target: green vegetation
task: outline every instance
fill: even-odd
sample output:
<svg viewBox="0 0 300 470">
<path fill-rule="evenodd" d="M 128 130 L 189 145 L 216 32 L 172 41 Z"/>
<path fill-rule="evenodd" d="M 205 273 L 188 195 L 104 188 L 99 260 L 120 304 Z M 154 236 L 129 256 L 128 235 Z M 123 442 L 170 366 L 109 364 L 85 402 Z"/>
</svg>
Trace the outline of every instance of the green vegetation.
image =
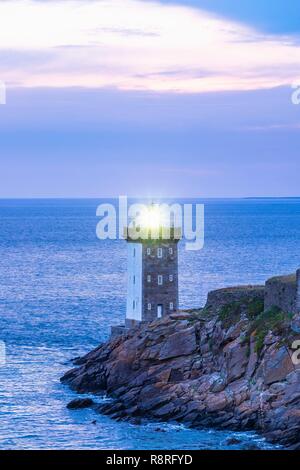
<svg viewBox="0 0 300 470">
<path fill-rule="evenodd" d="M 262 350 L 264 345 L 265 338 L 270 330 L 276 335 L 280 335 L 284 338 L 287 337 L 290 329 L 290 321 L 292 316 L 285 313 L 276 307 L 272 307 L 272 308 L 259 314 L 250 324 L 244 342 L 250 343 L 250 338 L 252 334 L 255 334 L 256 342 L 255 346 L 255 350 L 259 355 Z"/>
<path fill-rule="evenodd" d="M 237 301 L 234 301 L 223 306 L 220 310 L 218 316 L 225 330 L 236 324 L 243 318 L 248 319 L 248 327 L 242 340 L 242 344 L 248 344 L 250 355 L 250 339 L 253 334 L 255 338 L 255 350 L 259 355 L 263 348 L 266 336 L 271 331 L 276 335 L 281 336 L 281 340 L 280 344 L 289 344 L 292 332 L 290 326 L 290 322 L 292 318 L 292 314 L 288 314 L 273 306 L 270 310 L 264 311 L 264 302 L 262 298 L 258 297 L 250 299 L 246 296 Z M 215 310 L 211 307 L 190 311 L 191 315 L 190 321 L 207 321 L 215 315 Z"/>
<path fill-rule="evenodd" d="M 219 313 L 219 317 L 222 322 L 222 327 L 227 328 L 237 323 L 240 319 L 243 312 L 249 320 L 253 320 L 259 315 L 260 315 L 264 308 L 264 303 L 262 299 L 258 298 L 250 299 L 246 297 L 239 301 L 235 301 L 231 303 L 224 305 Z"/>
<path fill-rule="evenodd" d="M 290 331 L 290 321 L 292 316 L 283 312 L 279 308 L 274 307 L 264 312 L 264 303 L 261 298 L 257 298 L 250 300 L 246 298 L 242 298 L 241 300 L 230 303 L 223 306 L 219 314 L 219 317 L 222 323 L 222 327 L 227 329 L 238 322 L 243 314 L 249 319 L 249 326 L 242 343 L 250 345 L 250 338 L 253 333 L 256 339 L 255 350 L 259 355 L 263 348 L 265 339 L 269 331 L 272 331 L 274 334 L 282 336 L 284 342 L 288 338 Z"/>
<path fill-rule="evenodd" d="M 257 298 L 250 302 L 247 306 L 247 315 L 250 320 L 252 320 L 254 319 L 263 312 L 264 308 L 264 301 L 261 299 Z"/>
<path fill-rule="evenodd" d="M 224 328 L 228 328 L 237 323 L 240 319 L 240 318 L 242 311 L 242 302 L 234 301 L 234 302 L 224 305 L 221 309 L 220 314 L 219 312 L 219 317 L 222 323 L 222 327 Z"/>
</svg>

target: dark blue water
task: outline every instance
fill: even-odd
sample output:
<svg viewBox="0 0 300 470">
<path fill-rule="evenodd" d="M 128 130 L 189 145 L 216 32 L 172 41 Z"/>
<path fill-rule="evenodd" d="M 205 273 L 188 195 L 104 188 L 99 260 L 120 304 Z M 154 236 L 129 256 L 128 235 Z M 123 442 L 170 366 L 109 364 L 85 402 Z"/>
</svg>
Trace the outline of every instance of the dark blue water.
<svg viewBox="0 0 300 470">
<path fill-rule="evenodd" d="M 59 377 L 70 368 L 70 358 L 86 352 L 108 337 L 110 325 L 119 323 L 124 318 L 126 294 L 126 243 L 121 241 L 100 241 L 95 237 L 96 220 L 95 213 L 99 200 L 1 200 L 0 205 L 0 340 L 5 341 L 7 349 L 7 365 L 0 368 L 0 449 L 80 448 L 85 449 L 210 449 L 229 448 L 225 443 L 230 433 L 225 432 L 189 430 L 177 425 L 158 425 L 154 423 L 138 426 L 115 422 L 90 410 L 72 411 L 66 409 L 66 404 L 76 395 L 59 383 Z M 217 200 L 203 201 L 206 207 L 205 248 L 198 252 L 186 252 L 182 244 L 180 250 L 180 299 L 182 307 L 198 307 L 204 304 L 208 290 L 243 283 L 262 283 L 271 275 L 293 272 L 300 266 L 300 199 L 288 200 Z M 238 434 L 243 443 L 254 442 L 262 448 L 268 447 L 264 440 L 251 433 Z"/>
</svg>

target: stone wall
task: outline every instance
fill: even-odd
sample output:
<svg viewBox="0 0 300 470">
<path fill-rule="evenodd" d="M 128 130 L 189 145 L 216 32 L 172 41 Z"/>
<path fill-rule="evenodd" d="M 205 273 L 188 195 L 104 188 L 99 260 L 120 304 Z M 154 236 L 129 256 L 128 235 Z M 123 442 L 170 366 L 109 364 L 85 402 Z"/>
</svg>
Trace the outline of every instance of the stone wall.
<svg viewBox="0 0 300 470">
<path fill-rule="evenodd" d="M 298 287 L 300 284 L 300 275 L 298 270 L 298 275 L 294 274 L 294 275 L 275 277 L 270 279 L 266 282 L 265 295 L 265 311 L 275 306 L 279 308 L 284 312 L 293 314 L 297 313 L 297 298 L 298 300 L 298 310 L 299 308 L 299 294 L 300 296 L 299 287 L 297 290 L 297 277 L 298 279 Z"/>
<path fill-rule="evenodd" d="M 204 308 L 213 308 L 217 313 L 226 305 L 243 302 L 246 298 L 248 302 L 256 300 L 264 301 L 264 294 L 265 290 L 264 286 L 255 286 L 250 285 L 246 286 L 241 286 L 225 288 L 212 291 L 208 293 L 207 302 Z"/>
<path fill-rule="evenodd" d="M 142 317 L 143 321 L 153 321 L 157 319 L 157 305 L 163 305 L 163 316 L 169 315 L 178 309 L 178 250 L 177 241 L 171 241 L 152 243 L 143 245 L 143 278 L 142 282 L 143 290 L 143 313 Z M 158 274 L 163 276 L 163 285 L 158 285 Z M 158 248 L 162 248 L 162 257 L 158 259 L 157 252 Z M 170 309 L 170 303 L 173 303 L 173 310 Z M 151 304 L 151 310 L 148 310 L 148 304 Z M 173 277 L 171 281 L 169 277 L 171 274 Z M 148 248 L 151 254 L 146 253 Z M 148 276 L 150 276 L 150 282 L 148 282 Z M 172 253 L 170 253 L 169 249 L 172 249 Z"/>
<path fill-rule="evenodd" d="M 127 333 L 128 332 L 128 328 L 123 325 L 116 325 L 111 327 L 111 335 L 110 339 L 112 340 L 121 335 L 123 335 Z"/>
</svg>

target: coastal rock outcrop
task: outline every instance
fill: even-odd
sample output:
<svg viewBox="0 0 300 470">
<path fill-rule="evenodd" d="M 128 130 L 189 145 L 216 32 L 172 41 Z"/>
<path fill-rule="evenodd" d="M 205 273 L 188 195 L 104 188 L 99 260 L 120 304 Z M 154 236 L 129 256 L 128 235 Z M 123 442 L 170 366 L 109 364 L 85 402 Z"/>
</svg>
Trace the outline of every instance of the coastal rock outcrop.
<svg viewBox="0 0 300 470">
<path fill-rule="evenodd" d="M 234 430 L 255 430 L 265 435 L 269 441 L 279 443 L 287 448 L 300 449 L 300 367 L 295 360 L 294 342 L 300 338 L 292 327 L 299 315 L 281 311 L 275 307 L 264 310 L 264 287 L 247 286 L 215 291 L 209 294 L 207 304 L 203 309 L 181 312 L 129 331 L 97 348 L 79 361 L 80 366 L 66 373 L 61 381 L 80 393 L 106 393 L 113 400 L 93 408 L 118 420 L 125 419 L 138 421 L 145 418 L 160 421 L 170 420 L 184 423 L 192 427 L 209 427 Z"/>
<path fill-rule="evenodd" d="M 87 408 L 91 407 L 94 403 L 95 402 L 91 399 L 87 398 L 83 398 L 79 399 L 75 399 L 68 403 L 67 408 L 70 409 L 80 409 Z"/>
</svg>

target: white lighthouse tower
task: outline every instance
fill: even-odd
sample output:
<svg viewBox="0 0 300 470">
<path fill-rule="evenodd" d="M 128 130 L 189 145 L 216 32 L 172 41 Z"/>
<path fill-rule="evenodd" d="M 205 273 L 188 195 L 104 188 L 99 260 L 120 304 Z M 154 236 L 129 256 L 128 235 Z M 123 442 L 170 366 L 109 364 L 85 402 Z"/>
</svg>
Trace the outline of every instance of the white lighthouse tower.
<svg viewBox="0 0 300 470">
<path fill-rule="evenodd" d="M 147 237 L 141 237 L 131 236 L 130 229 L 127 229 L 126 238 L 128 246 L 128 283 L 127 294 L 126 327 L 129 328 L 141 322 L 150 322 L 176 311 L 178 308 L 178 243 L 181 237 L 181 229 L 169 225 L 167 229 L 157 216 L 157 209 L 150 206 L 148 213 L 149 225 L 146 229 Z M 148 222 L 146 217 L 145 225 L 147 226 Z"/>
<path fill-rule="evenodd" d="M 169 223 L 168 227 L 164 226 L 163 222 L 156 220 L 156 213 L 152 206 L 149 206 L 147 215 L 150 220 L 149 223 L 146 216 L 143 236 L 140 236 L 129 228 L 125 229 L 125 238 L 127 242 L 128 254 L 127 308 L 126 309 L 125 330 L 139 325 L 143 323 L 150 322 L 175 312 L 178 308 L 178 243 L 181 238 L 181 229 L 173 226 Z M 124 327 L 112 327 L 112 335 L 115 336 L 124 332 Z M 147 235 L 145 238 L 145 229 Z"/>
</svg>

